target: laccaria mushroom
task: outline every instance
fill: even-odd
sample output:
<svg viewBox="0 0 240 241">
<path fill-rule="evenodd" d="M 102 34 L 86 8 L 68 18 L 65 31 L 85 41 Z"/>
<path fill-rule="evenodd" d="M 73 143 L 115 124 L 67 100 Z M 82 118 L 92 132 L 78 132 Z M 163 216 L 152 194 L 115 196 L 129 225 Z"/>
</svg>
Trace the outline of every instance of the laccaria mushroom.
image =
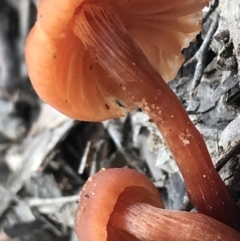
<svg viewBox="0 0 240 241">
<path fill-rule="evenodd" d="M 41 98 L 65 114 L 75 119 L 96 121 L 121 116 L 135 108 L 139 107 L 148 114 L 158 127 L 176 161 L 185 180 L 187 192 L 191 201 L 199 212 L 206 214 L 235 228 L 240 229 L 240 212 L 214 167 L 202 137 L 190 120 L 185 110 L 175 95 L 165 82 L 174 77 L 183 60 L 181 49 L 187 46 L 200 30 L 201 8 L 208 4 L 208 0 L 111 0 L 50 0 L 52 1 L 42 0 L 40 2 L 37 21 L 28 38 L 26 46 L 26 58 L 30 78 L 34 87 Z"/>
<path fill-rule="evenodd" d="M 91 47 L 85 46 L 86 34 L 82 31 L 85 26 L 78 26 L 84 23 L 80 15 L 87 12 L 94 17 L 95 11 L 110 11 L 105 17 L 113 13 L 120 17 L 120 26 L 123 26 L 148 58 L 152 65 L 159 71 L 166 82 L 174 78 L 184 59 L 180 51 L 199 33 L 201 26 L 201 8 L 207 4 L 209 0 L 173 0 L 169 1 L 161 0 L 73 0 L 64 0 L 60 2 L 56 0 L 40 0 L 39 4 L 37 21 L 27 40 L 26 47 L 26 60 L 30 78 L 35 89 L 42 99 L 63 113 L 79 120 L 92 121 L 104 120 L 125 115 L 126 112 L 139 106 L 127 93 L 121 90 L 125 88 L 116 83 L 113 76 L 114 66 L 106 71 L 102 66 L 101 61 L 96 60 L 97 57 Z M 134 58 L 132 63 L 126 62 L 129 69 L 134 63 Z M 118 106 L 119 101 L 125 108 Z M 103 37 L 99 31 L 98 37 Z"/>
<path fill-rule="evenodd" d="M 128 241 L 133 240 L 138 241 L 140 240 L 149 241 L 240 241 L 240 233 L 228 226 L 214 219 L 199 213 L 194 213 L 165 210 L 157 190 L 146 176 L 130 169 L 110 169 L 103 170 L 88 179 L 81 192 L 75 223 L 75 229 L 79 240 L 94 241 Z"/>
</svg>

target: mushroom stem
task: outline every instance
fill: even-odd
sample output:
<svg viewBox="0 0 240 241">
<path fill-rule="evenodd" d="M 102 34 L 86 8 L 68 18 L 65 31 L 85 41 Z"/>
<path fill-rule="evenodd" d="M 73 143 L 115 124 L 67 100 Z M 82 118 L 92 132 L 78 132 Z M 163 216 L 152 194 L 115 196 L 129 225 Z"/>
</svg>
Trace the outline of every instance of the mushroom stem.
<svg viewBox="0 0 240 241">
<path fill-rule="evenodd" d="M 77 11 L 74 16 L 73 30 L 76 36 L 80 38 L 96 59 L 118 84 L 120 89 L 126 93 L 140 108 L 149 115 L 151 119 L 155 122 L 167 144 L 185 180 L 186 188 L 189 198 L 198 211 L 240 230 L 240 213 L 238 208 L 215 169 L 213 165 L 205 143 L 202 137 L 189 118 L 184 108 L 176 96 L 160 75 L 152 66 L 146 57 L 129 35 L 118 16 L 111 7 L 106 3 L 101 5 L 87 4 L 83 4 Z"/>
<path fill-rule="evenodd" d="M 146 241 L 158 240 L 179 241 L 235 241 L 240 240 L 240 233 L 226 225 L 202 214 L 167 210 L 157 208 L 145 203 L 135 203 L 131 204 L 118 201 L 110 217 L 109 226 L 112 226 L 115 230 L 115 232 L 123 231 L 135 237 L 139 240 Z"/>
</svg>

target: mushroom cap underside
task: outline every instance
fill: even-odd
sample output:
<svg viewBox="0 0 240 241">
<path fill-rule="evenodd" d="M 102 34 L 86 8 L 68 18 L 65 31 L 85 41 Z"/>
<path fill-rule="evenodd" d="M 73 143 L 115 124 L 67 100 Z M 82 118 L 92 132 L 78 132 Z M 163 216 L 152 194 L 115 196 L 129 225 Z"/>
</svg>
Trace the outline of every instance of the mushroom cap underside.
<svg viewBox="0 0 240 241">
<path fill-rule="evenodd" d="M 108 235 L 108 230 L 107 228 L 110 217 L 119 198 L 121 197 L 121 201 L 127 202 L 140 202 L 149 204 L 156 207 L 164 208 L 157 189 L 146 176 L 136 171 L 130 169 L 114 168 L 115 169 L 102 170 L 88 179 L 88 180 L 81 191 L 79 200 L 79 204 L 76 215 L 75 223 L 75 227 L 77 234 L 79 240 L 84 240 L 91 241 L 96 240 L 103 241 L 107 240 Z"/>
<path fill-rule="evenodd" d="M 74 1 L 63 0 L 60 2 L 57 0 L 41 0 L 39 6 L 38 17 L 37 22 L 33 28 L 27 40 L 26 49 L 26 60 L 30 78 L 35 89 L 42 99 L 63 113 L 73 118 L 88 121 L 98 121 L 125 115 L 125 112 L 136 108 L 138 106 L 124 92 L 121 87 L 117 85 L 109 74 L 99 65 L 97 61 L 84 46 L 80 39 L 75 36 L 72 30 L 73 18 L 75 11 L 81 7 L 81 4 L 109 4 L 119 15 L 125 27 L 129 33 L 148 58 L 151 63 L 160 73 L 166 82 L 173 79 L 184 60 L 180 50 L 188 46 L 189 42 L 194 39 L 200 30 L 201 9 L 208 4 L 208 0 L 175 0 L 171 1 L 159 0 L 137 0 L 133 1 L 119 0 L 112 1 L 108 0 L 97 1 L 95 0 L 72 0 Z"/>
<path fill-rule="evenodd" d="M 35 89 L 39 96 L 46 102 L 64 114 L 72 118 L 87 121 L 99 121 L 111 118 L 121 117 L 125 115 L 125 109 L 116 103 L 118 100 L 123 106 L 127 106 L 129 110 L 136 108 L 135 104 L 123 93 L 120 86 L 116 85 L 106 72 L 95 61 L 88 51 L 85 51 L 84 47 L 81 41 L 74 35 L 72 31 L 65 31 L 65 38 L 54 39 L 44 32 L 38 21 L 30 33 L 26 43 L 26 61 L 30 78 Z"/>
</svg>

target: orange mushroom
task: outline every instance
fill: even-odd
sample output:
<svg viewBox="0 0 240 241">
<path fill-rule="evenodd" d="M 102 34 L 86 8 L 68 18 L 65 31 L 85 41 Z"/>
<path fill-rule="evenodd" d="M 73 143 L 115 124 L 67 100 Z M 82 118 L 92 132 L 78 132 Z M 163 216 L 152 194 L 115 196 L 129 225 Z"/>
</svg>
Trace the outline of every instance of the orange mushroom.
<svg viewBox="0 0 240 241">
<path fill-rule="evenodd" d="M 94 241 L 129 241 L 131 240 L 138 241 L 142 240 L 147 241 L 159 241 L 163 240 L 174 241 L 240 241 L 240 233 L 226 225 L 202 214 L 176 211 L 164 210 L 162 203 L 157 190 L 146 176 L 130 169 L 108 169 L 100 172 L 89 178 L 81 192 L 75 222 L 75 229 L 79 240 Z"/>
<path fill-rule="evenodd" d="M 200 31 L 201 25 L 200 21 L 201 15 L 200 9 L 208 3 L 208 0 L 175 0 L 166 2 L 165 0 L 136 0 L 132 1 L 124 0 L 63 0 L 59 2 L 58 0 L 40 0 L 37 21 L 27 40 L 26 49 L 26 60 L 30 78 L 35 89 L 42 99 L 63 113 L 76 119 L 88 121 L 98 121 L 125 115 L 126 111 L 131 110 L 139 106 L 115 83 L 110 73 L 104 70 L 99 62 L 84 45 L 84 40 L 75 33 L 77 9 L 81 9 L 84 5 L 91 4 L 103 7 L 110 5 L 121 18 L 122 22 L 135 42 L 139 45 L 155 68 L 160 71 L 166 81 L 173 79 L 184 60 L 181 50 L 188 45 L 191 40 L 195 38 L 196 34 Z M 124 109 L 115 102 L 120 101 L 125 107 Z"/>
<path fill-rule="evenodd" d="M 204 141 L 202 137 L 190 120 L 185 110 L 173 92 L 165 82 L 173 78 L 183 61 L 181 49 L 187 46 L 201 28 L 200 20 L 202 7 L 208 4 L 208 0 L 173 0 L 169 1 L 161 0 L 67 0 L 41 0 L 40 2 L 37 21 L 28 38 L 26 46 L 26 59 L 30 78 L 34 87 L 41 98 L 65 114 L 75 119 L 96 121 L 121 116 L 135 108 L 139 107 L 148 114 L 158 127 L 177 163 L 186 183 L 186 189 L 190 199 L 199 212 L 206 214 L 235 228 L 240 229 L 239 210 L 218 174 L 215 170 Z"/>
<path fill-rule="evenodd" d="M 128 194 L 127 199 L 139 202 L 148 203 L 155 207 L 162 208 L 164 207 L 157 190 L 150 180 L 140 173 L 129 169 L 116 169 L 107 170 L 103 169 L 97 174 L 90 177 L 83 187 L 80 196 L 78 210 L 77 210 L 75 223 L 76 227 L 76 231 L 80 240 L 84 240 L 88 241 L 95 240 L 107 240 L 107 226 L 110 216 L 113 211 L 119 197 L 125 189 Z M 92 227 L 96 228 L 93 233 Z M 93 236 L 90 238 L 91 233 Z"/>
</svg>

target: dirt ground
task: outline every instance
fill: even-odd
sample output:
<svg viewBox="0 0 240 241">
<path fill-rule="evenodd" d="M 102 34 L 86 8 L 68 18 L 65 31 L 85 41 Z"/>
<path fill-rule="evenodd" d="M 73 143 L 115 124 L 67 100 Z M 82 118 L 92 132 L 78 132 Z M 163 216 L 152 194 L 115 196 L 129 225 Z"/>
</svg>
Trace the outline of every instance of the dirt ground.
<svg viewBox="0 0 240 241">
<path fill-rule="evenodd" d="M 167 208 L 174 209 L 191 210 L 192 206 L 185 195 L 184 183 L 176 165 L 157 128 L 141 110 L 137 110 L 123 118 L 96 123 L 79 122 L 62 115 L 39 99 L 30 84 L 24 59 L 24 46 L 26 37 L 36 18 L 36 12 L 37 0 L 0 0 L 0 241 L 45 241 L 52 240 L 73 241 L 77 239 L 73 228 L 75 212 L 77 206 L 78 194 L 88 177 L 102 168 L 119 167 L 129 167 L 144 173 L 150 178 L 159 190 Z M 238 36 L 231 36 L 234 29 L 234 20 L 229 26 L 230 17 L 224 12 L 225 4 L 216 0 L 210 8 L 204 10 L 204 23 L 202 32 L 184 53 L 186 57 L 186 62 L 175 79 L 170 82 L 170 86 L 179 98 L 186 109 L 191 119 L 204 137 L 212 157 L 213 162 L 233 197 L 238 203 L 240 196 L 239 152 L 240 142 L 240 102 L 239 71 L 238 67 L 239 55 L 236 51 L 236 43 Z"/>
</svg>

